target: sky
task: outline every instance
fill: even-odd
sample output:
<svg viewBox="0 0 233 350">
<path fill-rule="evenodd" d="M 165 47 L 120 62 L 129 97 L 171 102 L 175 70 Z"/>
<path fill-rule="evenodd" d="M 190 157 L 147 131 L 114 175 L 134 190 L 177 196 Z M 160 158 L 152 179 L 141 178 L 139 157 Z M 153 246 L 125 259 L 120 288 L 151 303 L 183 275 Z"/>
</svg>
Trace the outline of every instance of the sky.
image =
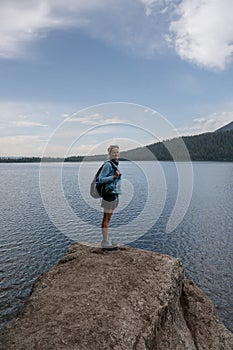
<svg viewBox="0 0 233 350">
<path fill-rule="evenodd" d="M 233 7 L 233 0 L 58 0 L 0 0 L 0 156 L 40 156 L 81 155 L 103 152 L 109 143 L 119 142 L 121 149 L 129 149 L 179 135 L 192 135 L 213 131 L 233 120 L 233 23 L 232 19 Z"/>
</svg>

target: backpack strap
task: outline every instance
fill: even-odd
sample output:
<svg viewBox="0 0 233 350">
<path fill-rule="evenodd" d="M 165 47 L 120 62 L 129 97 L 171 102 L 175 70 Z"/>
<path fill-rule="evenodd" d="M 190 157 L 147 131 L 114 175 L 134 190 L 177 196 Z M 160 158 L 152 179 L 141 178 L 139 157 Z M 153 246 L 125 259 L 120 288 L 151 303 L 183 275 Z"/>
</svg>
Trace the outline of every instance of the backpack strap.
<svg viewBox="0 0 233 350">
<path fill-rule="evenodd" d="M 107 161 L 103 163 L 97 172 L 95 177 L 96 179 L 97 180 L 99 176 L 99 175 L 101 172 L 104 165 L 108 162 L 109 162 L 114 170 L 117 171 L 118 169 L 116 166 L 111 160 L 107 160 Z"/>
<path fill-rule="evenodd" d="M 112 167 L 116 172 L 118 169 L 114 163 L 110 160 L 107 161 L 112 165 Z"/>
</svg>

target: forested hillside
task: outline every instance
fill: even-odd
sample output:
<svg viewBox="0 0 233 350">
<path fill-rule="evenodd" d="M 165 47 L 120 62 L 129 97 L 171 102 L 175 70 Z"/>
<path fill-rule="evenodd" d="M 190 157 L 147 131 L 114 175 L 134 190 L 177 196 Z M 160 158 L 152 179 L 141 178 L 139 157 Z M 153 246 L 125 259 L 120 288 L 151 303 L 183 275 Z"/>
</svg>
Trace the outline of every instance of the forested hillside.
<svg viewBox="0 0 233 350">
<path fill-rule="evenodd" d="M 191 160 L 197 161 L 233 161 L 233 130 L 228 131 L 208 133 L 192 136 L 187 136 L 156 143 L 140 148 L 120 153 L 123 158 L 134 160 L 151 160 L 156 158 L 158 160 L 189 160 L 182 146 L 182 140 L 183 140 L 187 148 Z"/>
<path fill-rule="evenodd" d="M 150 145 L 127 151 L 121 152 L 121 159 L 124 160 L 156 160 L 155 159 L 163 161 L 173 160 L 182 161 L 189 161 L 190 159 L 194 161 L 233 161 L 233 130 L 225 131 L 216 130 L 218 131 L 192 136 L 186 136 L 152 144 Z M 65 161 L 73 162 L 90 161 L 103 161 L 106 159 L 106 155 L 98 155 L 94 156 L 89 156 L 85 157 L 81 156 L 66 157 Z M 4 157 L 0 158 L 0 162 L 40 162 L 42 158 L 36 157 L 8 158 Z M 63 161 L 63 158 L 47 158 L 42 160 L 48 162 L 57 161 Z M 186 152 L 185 149 L 184 144 L 186 145 Z"/>
</svg>

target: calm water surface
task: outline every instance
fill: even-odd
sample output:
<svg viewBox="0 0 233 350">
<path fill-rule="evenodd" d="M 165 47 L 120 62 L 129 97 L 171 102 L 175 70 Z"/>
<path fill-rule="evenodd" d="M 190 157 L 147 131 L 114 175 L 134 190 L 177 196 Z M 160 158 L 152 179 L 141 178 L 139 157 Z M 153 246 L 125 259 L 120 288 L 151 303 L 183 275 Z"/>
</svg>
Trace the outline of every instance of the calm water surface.
<svg viewBox="0 0 233 350">
<path fill-rule="evenodd" d="M 112 230 L 129 230 L 127 224 L 132 223 L 129 234 L 135 234 L 135 239 L 129 245 L 168 254 L 180 258 L 185 267 L 186 277 L 193 280 L 209 296 L 226 326 L 233 331 L 233 281 L 232 276 L 233 250 L 233 163 L 193 162 L 194 186 L 190 205 L 186 214 L 180 224 L 169 234 L 164 232 L 177 196 L 177 170 L 172 162 L 161 162 L 153 184 L 148 193 L 147 175 L 154 172 L 152 163 L 146 161 L 146 172 L 129 162 L 122 162 L 121 166 L 123 177 L 121 204 L 112 220 Z M 1 215 L 0 228 L 0 327 L 2 328 L 13 319 L 29 294 L 34 280 L 43 272 L 47 270 L 59 260 L 78 233 L 80 238 L 90 241 L 100 239 L 100 227 L 102 214 L 99 208 L 99 201 L 88 197 L 89 183 L 100 163 L 91 163 L 84 165 L 81 176 L 79 172 L 80 163 L 65 163 L 62 172 L 62 181 L 65 197 L 74 215 L 72 219 L 60 211 L 59 216 L 62 226 L 56 227 L 54 219 L 45 209 L 41 197 L 39 181 L 40 164 L 11 164 L 0 164 L 1 177 L 0 186 L 0 211 Z M 145 206 L 147 200 L 150 196 L 156 199 L 153 209 L 155 214 L 152 224 L 148 225 L 151 219 L 151 211 L 143 213 L 140 225 L 134 222 Z M 56 163 L 44 164 L 44 173 L 48 180 L 56 182 L 55 175 L 60 164 Z M 59 210 L 59 198 L 51 185 L 47 196 Z M 69 236 L 63 235 L 64 230 L 69 231 Z"/>
</svg>

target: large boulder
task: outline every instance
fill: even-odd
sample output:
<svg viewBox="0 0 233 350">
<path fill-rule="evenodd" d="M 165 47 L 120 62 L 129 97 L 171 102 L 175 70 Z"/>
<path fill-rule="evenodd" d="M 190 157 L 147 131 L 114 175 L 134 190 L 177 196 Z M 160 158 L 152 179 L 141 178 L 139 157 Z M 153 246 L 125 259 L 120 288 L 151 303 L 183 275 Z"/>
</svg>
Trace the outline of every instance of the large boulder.
<svg viewBox="0 0 233 350">
<path fill-rule="evenodd" d="M 146 250 L 122 247 L 114 251 L 103 251 L 99 248 L 76 244 L 69 248 L 67 255 L 63 257 L 59 263 L 39 278 L 35 283 L 31 294 L 17 318 L 8 326 L 0 337 L 1 350 L 57 350 L 61 349 L 74 350 L 163 350 L 211 350 L 233 350 L 233 334 L 225 328 L 216 315 L 212 304 L 205 294 L 190 281 L 184 281 L 183 274 L 183 268 L 178 259 Z"/>
</svg>

